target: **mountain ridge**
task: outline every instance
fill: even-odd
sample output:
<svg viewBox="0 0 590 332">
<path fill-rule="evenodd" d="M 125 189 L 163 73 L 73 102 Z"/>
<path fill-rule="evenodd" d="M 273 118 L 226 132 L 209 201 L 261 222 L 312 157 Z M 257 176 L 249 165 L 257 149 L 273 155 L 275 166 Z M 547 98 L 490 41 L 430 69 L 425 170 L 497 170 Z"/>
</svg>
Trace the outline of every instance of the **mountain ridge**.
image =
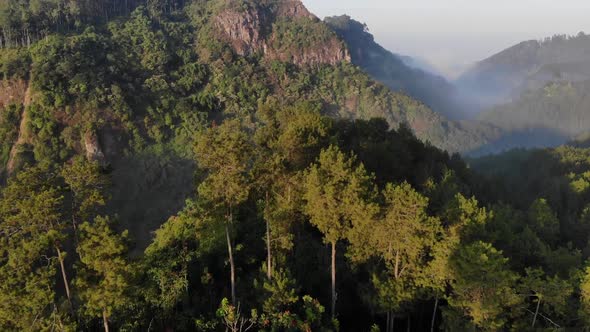
<svg viewBox="0 0 590 332">
<path fill-rule="evenodd" d="M 297 65 L 309 65 L 326 64 L 335 65 L 343 61 L 351 61 L 348 51 L 337 38 L 319 24 L 319 19 L 308 11 L 300 0 L 288 0 L 274 3 L 265 7 L 263 3 L 249 3 L 244 7 L 230 5 L 217 11 L 213 20 L 215 28 L 219 31 L 224 39 L 229 42 L 238 55 L 245 56 L 260 52 L 271 60 L 278 60 L 293 63 Z M 298 47 L 287 42 L 285 46 L 280 44 L 287 38 L 292 37 L 299 38 L 298 33 L 315 39 L 304 43 L 300 40 L 293 41 Z M 289 31 L 285 21 L 298 21 L 303 31 Z"/>
<path fill-rule="evenodd" d="M 581 32 L 575 36 L 558 35 L 540 40 L 530 40 L 519 43 L 478 62 L 459 77 L 455 82 L 463 90 L 474 95 L 476 99 L 481 100 L 480 107 L 485 108 L 507 101 L 525 91 L 531 87 L 529 80 L 534 79 L 545 66 L 555 66 L 573 64 L 590 59 L 590 36 Z M 537 76 L 536 86 L 543 86 L 559 76 L 559 70 L 551 75 Z M 590 79 L 590 76 L 584 76 L 580 80 Z"/>
<path fill-rule="evenodd" d="M 102 23 L 108 16 L 87 19 L 87 27 L 78 29 L 73 21 L 69 27 L 62 26 L 38 41 L 32 40 L 32 45 L 2 50 L 0 71 L 6 82 L 24 82 L 18 94 L 24 94 L 25 86 L 31 86 L 34 97 L 30 105 L 14 100 L 10 118 L 0 119 L 3 157 L 0 169 L 4 171 L 10 159 L 10 173 L 24 165 L 46 159 L 63 160 L 77 153 L 109 165 L 124 154 L 133 154 L 155 144 L 178 144 L 177 140 L 190 141 L 189 134 L 202 125 L 203 117 L 219 121 L 227 117 L 249 117 L 262 104 L 275 98 L 285 106 L 307 100 L 319 104 L 325 114 L 346 119 L 385 118 L 393 129 L 407 123 L 421 139 L 451 152 L 462 151 L 474 135 L 459 124 L 448 120 L 419 101 L 403 93 L 392 91 L 353 65 L 346 45 L 329 27 L 306 10 L 300 1 L 287 2 L 226 0 L 204 1 L 190 2 L 178 1 L 174 7 L 144 7 L 139 0 L 137 9 L 113 9 L 114 20 L 108 24 Z M 17 138 L 26 134 L 26 144 L 20 144 Z"/>
<path fill-rule="evenodd" d="M 402 91 L 423 102 L 435 111 L 450 119 L 462 118 L 463 116 L 460 104 L 456 101 L 457 91 L 451 83 L 441 76 L 407 64 L 409 58 L 398 55 L 386 49 L 377 43 L 369 32 L 368 27 L 360 22 L 356 21 L 349 16 L 344 15 L 324 18 L 324 20 L 347 44 L 351 53 L 351 61 L 366 71 L 374 78 L 396 91 Z"/>
</svg>

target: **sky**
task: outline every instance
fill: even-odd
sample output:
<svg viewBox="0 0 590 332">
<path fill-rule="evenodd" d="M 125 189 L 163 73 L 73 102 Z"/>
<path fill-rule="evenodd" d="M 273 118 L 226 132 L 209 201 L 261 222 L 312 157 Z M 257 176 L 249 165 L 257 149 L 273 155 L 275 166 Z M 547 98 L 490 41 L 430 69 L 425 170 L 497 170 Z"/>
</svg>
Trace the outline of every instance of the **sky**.
<svg viewBox="0 0 590 332">
<path fill-rule="evenodd" d="M 475 62 L 486 58 L 506 48 L 525 40 L 540 39 L 557 34 L 574 35 L 581 31 L 590 33 L 590 0 L 303 0 L 308 9 L 321 18 L 328 16 L 346 14 L 359 21 L 366 23 L 378 43 L 393 52 L 416 57 L 431 64 L 443 74 L 451 78 L 455 77 Z"/>
</svg>

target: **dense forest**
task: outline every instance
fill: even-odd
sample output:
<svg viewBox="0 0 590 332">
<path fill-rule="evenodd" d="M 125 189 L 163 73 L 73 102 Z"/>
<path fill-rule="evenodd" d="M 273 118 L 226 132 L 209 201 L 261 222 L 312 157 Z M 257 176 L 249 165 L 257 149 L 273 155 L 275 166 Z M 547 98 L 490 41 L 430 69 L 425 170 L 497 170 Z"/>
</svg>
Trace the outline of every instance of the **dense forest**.
<svg viewBox="0 0 590 332">
<path fill-rule="evenodd" d="M 534 151 L 514 151 L 499 156 L 465 160 L 439 148 L 455 151 L 480 138 L 457 123 L 449 122 L 409 96 L 387 89 L 350 62 L 349 50 L 332 29 L 309 13 L 299 1 L 193 0 L 102 1 L 14 0 L 0 2 L 2 35 L 0 63 L 0 331 L 470 331 L 587 329 L 590 323 L 590 270 L 585 263 L 590 255 L 590 151 L 581 145 Z"/>
</svg>

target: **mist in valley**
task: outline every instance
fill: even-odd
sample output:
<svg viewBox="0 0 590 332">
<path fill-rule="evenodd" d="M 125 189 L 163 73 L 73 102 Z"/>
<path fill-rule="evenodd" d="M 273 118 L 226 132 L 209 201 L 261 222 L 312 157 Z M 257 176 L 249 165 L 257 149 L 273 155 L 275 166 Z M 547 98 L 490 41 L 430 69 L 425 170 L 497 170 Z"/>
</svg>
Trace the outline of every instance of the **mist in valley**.
<svg viewBox="0 0 590 332">
<path fill-rule="evenodd" d="M 415 71 L 415 75 L 425 79 L 413 81 L 413 95 L 418 97 L 422 93 L 435 98 L 421 98 L 434 110 L 442 114 L 451 121 L 468 122 L 472 125 L 485 125 L 494 127 L 502 134 L 487 135 L 485 143 L 479 148 L 464 152 L 470 155 L 477 155 L 502 152 L 514 148 L 530 148 L 551 147 L 574 141 L 586 136 L 590 126 L 590 37 L 582 32 L 574 36 L 557 35 L 539 40 L 525 41 L 473 64 L 455 79 L 447 78 L 423 60 L 414 60 L 408 56 L 400 56 L 401 60 Z M 387 69 L 387 62 L 380 62 L 382 73 L 376 72 L 375 77 L 383 76 Z"/>
</svg>

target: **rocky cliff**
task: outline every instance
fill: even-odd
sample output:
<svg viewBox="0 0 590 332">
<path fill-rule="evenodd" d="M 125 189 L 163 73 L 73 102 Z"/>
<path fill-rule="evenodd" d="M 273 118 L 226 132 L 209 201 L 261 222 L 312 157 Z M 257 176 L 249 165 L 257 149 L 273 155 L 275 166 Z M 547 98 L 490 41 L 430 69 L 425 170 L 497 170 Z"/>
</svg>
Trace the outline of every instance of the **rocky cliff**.
<svg viewBox="0 0 590 332">
<path fill-rule="evenodd" d="M 333 65 L 344 61 L 350 62 L 350 55 L 344 43 L 323 23 L 306 9 L 300 0 L 286 0 L 277 2 L 246 2 L 243 6 L 229 5 L 214 15 L 213 24 L 220 37 L 230 45 L 236 53 L 242 56 L 256 54 L 261 54 L 266 58 L 270 60 L 288 61 L 300 66 L 306 65 L 329 64 Z"/>
<path fill-rule="evenodd" d="M 6 174 L 11 175 L 19 165 L 19 154 L 21 153 L 24 146 L 31 143 L 27 128 L 29 119 L 27 108 L 31 102 L 31 84 L 21 79 L 16 80 L 12 79 L 10 80 L 3 80 L 0 84 L 2 87 L 2 91 L 0 101 L 0 108 L 3 108 L 11 104 L 22 105 L 22 112 L 20 115 L 20 123 L 18 129 L 18 135 L 16 140 L 12 146 L 6 166 Z"/>
</svg>

